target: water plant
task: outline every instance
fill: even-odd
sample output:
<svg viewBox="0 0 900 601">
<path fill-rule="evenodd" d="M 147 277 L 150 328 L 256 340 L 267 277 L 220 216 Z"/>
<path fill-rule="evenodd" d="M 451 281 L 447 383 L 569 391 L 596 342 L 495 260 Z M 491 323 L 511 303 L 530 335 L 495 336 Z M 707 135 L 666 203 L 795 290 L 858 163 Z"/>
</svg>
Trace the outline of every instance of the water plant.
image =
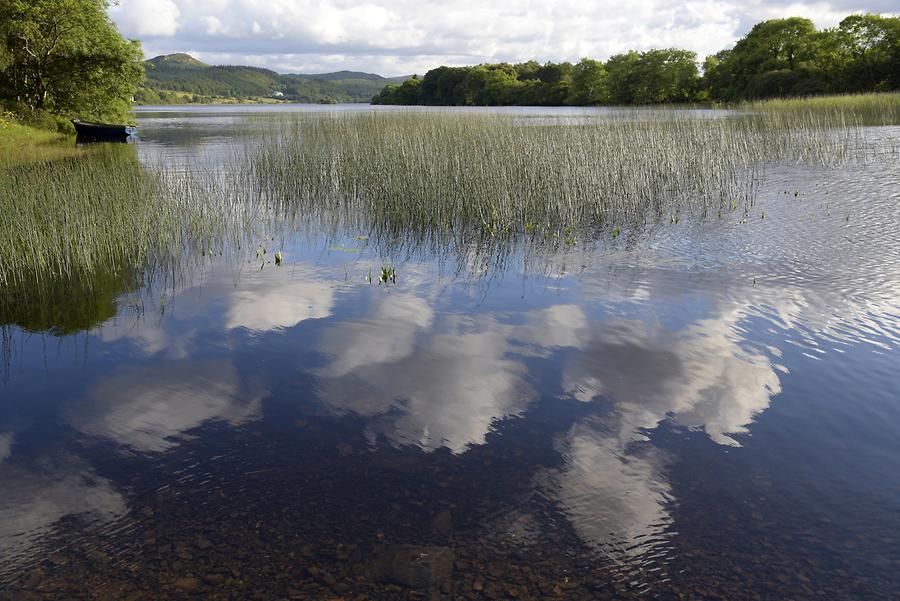
<svg viewBox="0 0 900 601">
<path fill-rule="evenodd" d="M 707 118 L 672 110 L 595 112 L 572 117 L 540 118 L 454 111 L 295 114 L 284 118 L 261 139 L 239 171 L 242 180 L 256 182 L 255 194 L 275 213 L 291 219 L 330 219 L 333 227 L 351 225 L 386 240 L 401 237 L 436 246 L 452 244 L 468 248 L 473 242 L 496 247 L 516 239 L 572 241 L 590 239 L 624 224 L 644 223 L 682 214 L 704 217 L 750 205 L 757 181 L 768 164 L 783 161 L 830 165 L 898 156 L 898 141 L 870 145 L 853 111 L 836 112 L 816 106 L 808 110 L 794 110 L 799 104 L 778 105 L 769 113 L 759 103 L 748 110 Z M 900 94 L 875 104 L 890 111 Z"/>
<path fill-rule="evenodd" d="M 79 157 L 26 163 L 0 169 L 0 211 L 5 216 L 0 222 L 0 311 L 18 304 L 37 305 L 44 299 L 57 298 L 61 283 L 69 282 L 68 287 L 91 293 L 89 283 L 128 273 L 130 279 L 147 285 L 155 275 L 171 276 L 179 266 L 191 261 L 201 261 L 213 247 L 220 247 L 231 218 L 211 204 L 220 198 L 207 192 L 200 178 L 187 182 L 141 167 L 132 147 L 122 145 L 95 148 Z M 71 282 L 87 283 L 72 287 Z"/>
<path fill-rule="evenodd" d="M 387 284 L 389 283 L 396 284 L 396 278 L 397 276 L 395 267 L 382 267 L 381 272 L 379 276 L 379 284 Z"/>
<path fill-rule="evenodd" d="M 629 239 L 650 223 L 678 223 L 681 218 L 724 218 L 741 208 L 747 217 L 758 182 L 769 165 L 783 161 L 835 166 L 848 161 L 898 160 L 900 143 L 892 129 L 880 128 L 872 136 L 863 123 L 895 120 L 900 94 L 826 101 L 776 101 L 752 104 L 725 115 L 668 110 L 598 111 L 565 117 L 534 117 L 453 111 L 293 114 L 266 126 L 258 138 L 220 170 L 176 169 L 164 165 L 140 164 L 130 146 L 87 151 L 73 148 L 74 158 L 6 162 L 0 170 L 0 307 L 54 297 L 61 282 L 90 281 L 99 274 L 129 273 L 145 287 L 154 274 L 172 274 L 181 266 L 230 252 L 253 254 L 265 265 L 268 249 L 303 231 L 332 237 L 334 250 L 358 251 L 343 245 L 350 239 L 364 242 L 390 261 L 417 252 L 461 258 L 458 264 L 500 263 L 521 249 L 526 253 L 612 243 L 625 230 Z M 396 272 L 381 271 L 380 282 L 396 281 Z M 273 262 L 284 261 L 279 250 Z"/>
</svg>

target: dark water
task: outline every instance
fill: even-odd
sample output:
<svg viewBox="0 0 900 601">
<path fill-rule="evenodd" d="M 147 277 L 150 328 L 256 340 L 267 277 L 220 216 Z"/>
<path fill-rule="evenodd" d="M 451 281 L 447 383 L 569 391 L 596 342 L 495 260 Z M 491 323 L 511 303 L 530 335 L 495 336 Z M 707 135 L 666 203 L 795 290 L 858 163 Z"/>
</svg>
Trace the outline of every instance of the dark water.
<svg viewBox="0 0 900 601">
<path fill-rule="evenodd" d="M 359 234 L 336 240 L 308 233 L 287 239 L 283 265 L 217 258 L 179 283 L 146 288 L 124 276 L 101 288 L 108 317 L 61 337 L 24 324 L 6 327 L 0 417 L 0 599 L 237 599 L 726 598 L 895 599 L 900 591 L 900 167 L 882 163 L 833 169 L 769 165 L 751 216 L 667 225 L 597 245 L 484 265 L 473 257 L 383 256 Z M 145 161 L 219 164 L 253 122 L 246 113 L 210 108 L 187 112 L 144 112 L 138 152 Z M 377 283 L 385 265 L 396 267 L 396 282 Z"/>
</svg>

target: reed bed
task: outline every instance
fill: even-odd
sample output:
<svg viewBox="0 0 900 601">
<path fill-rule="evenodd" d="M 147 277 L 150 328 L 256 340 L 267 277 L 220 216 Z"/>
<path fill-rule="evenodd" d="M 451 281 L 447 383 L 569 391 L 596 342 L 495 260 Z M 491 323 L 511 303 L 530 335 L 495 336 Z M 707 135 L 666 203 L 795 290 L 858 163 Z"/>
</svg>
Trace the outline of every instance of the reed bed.
<svg viewBox="0 0 900 601">
<path fill-rule="evenodd" d="M 895 92 L 855 94 L 802 98 L 778 99 L 743 103 L 737 108 L 766 115 L 771 122 L 779 119 L 793 119 L 799 116 L 807 121 L 814 116 L 820 121 L 835 126 L 865 126 L 869 125 L 882 126 L 900 125 L 900 93 Z"/>
<path fill-rule="evenodd" d="M 91 315 L 94 299 L 107 296 L 112 283 L 123 292 L 147 287 L 156 275 L 169 276 L 222 246 L 222 236 L 235 220 L 218 207 L 224 195 L 200 178 L 173 177 L 164 172 L 147 170 L 139 164 L 131 147 L 116 146 L 93 149 L 78 158 L 33 163 L 0 170 L 0 249 L 0 315 L 19 315 L 24 306 L 40 323 L 41 306 L 62 304 L 79 309 L 72 314 Z"/>
<path fill-rule="evenodd" d="M 895 120 L 897 95 L 879 95 L 827 103 L 780 101 L 751 105 L 722 117 L 704 118 L 680 110 L 553 118 L 450 111 L 405 111 L 290 115 L 267 127 L 221 169 L 204 170 L 140 165 L 131 147 L 78 151 L 78 157 L 0 167 L 0 314 L 10 308 L 65 303 L 67 291 L 81 290 L 86 298 L 108 298 L 110 289 L 146 289 L 155 274 L 174 274 L 213 254 L 253 255 L 262 239 L 277 245 L 300 235 L 362 236 L 384 253 L 421 253 L 473 263 L 504 261 L 515 254 L 631 236 L 649 224 L 673 222 L 689 215 L 704 219 L 750 210 L 759 178 L 771 163 L 791 162 L 836 165 L 850 161 L 898 160 L 897 132 L 883 127 L 875 144 L 863 123 Z M 88 306 L 79 315 L 106 314 Z"/>
<path fill-rule="evenodd" d="M 530 119 L 498 114 L 412 111 L 290 116 L 259 141 L 239 177 L 257 184 L 255 194 L 280 214 L 306 219 L 324 213 L 359 228 L 444 242 L 457 237 L 470 241 L 473 235 L 501 241 L 522 237 L 572 240 L 617 234 L 623 228 L 661 219 L 677 221 L 683 213 L 709 217 L 750 207 L 755 183 L 768 163 L 788 161 L 833 165 L 844 162 L 874 160 L 893 150 L 869 145 L 859 126 L 818 110 L 786 115 L 786 111 L 705 119 L 672 113 L 664 119 L 581 117 L 569 120 Z"/>
</svg>

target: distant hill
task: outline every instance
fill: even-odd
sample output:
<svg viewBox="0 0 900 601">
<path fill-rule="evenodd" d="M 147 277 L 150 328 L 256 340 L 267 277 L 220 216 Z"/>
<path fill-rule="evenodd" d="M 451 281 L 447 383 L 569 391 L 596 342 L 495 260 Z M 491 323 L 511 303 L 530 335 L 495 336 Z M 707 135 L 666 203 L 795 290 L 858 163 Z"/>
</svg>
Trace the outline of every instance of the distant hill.
<svg viewBox="0 0 900 601">
<path fill-rule="evenodd" d="M 385 78 L 379 75 L 360 72 L 343 71 L 323 74 L 280 74 L 267 69 L 245 66 L 211 66 L 183 53 L 155 57 L 145 62 L 146 82 L 134 99 L 139 104 L 162 104 L 188 102 L 204 102 L 249 100 L 278 97 L 278 99 L 291 102 L 321 103 L 368 102 L 389 83 L 402 83 L 407 77 Z"/>
</svg>

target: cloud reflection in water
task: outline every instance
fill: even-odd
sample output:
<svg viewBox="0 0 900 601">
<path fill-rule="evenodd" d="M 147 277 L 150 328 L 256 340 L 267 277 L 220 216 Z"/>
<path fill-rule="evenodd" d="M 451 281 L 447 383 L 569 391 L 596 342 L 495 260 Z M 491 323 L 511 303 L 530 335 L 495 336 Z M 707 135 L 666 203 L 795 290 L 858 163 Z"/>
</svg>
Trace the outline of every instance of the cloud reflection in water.
<svg viewBox="0 0 900 601">
<path fill-rule="evenodd" d="M 370 434 L 381 434 L 398 444 L 416 444 L 429 450 L 445 447 L 461 453 L 471 444 L 481 443 L 496 419 L 520 413 L 535 394 L 525 380 L 526 371 L 523 365 L 506 357 L 508 343 L 502 333 L 484 329 L 477 319 L 451 315 L 435 324 L 432 311 L 423 300 L 411 296 L 393 295 L 377 301 L 371 318 L 338 324 L 323 336 L 319 348 L 330 356 L 331 362 L 315 372 L 321 380 L 323 402 L 337 411 L 349 411 L 376 418 L 370 427 Z"/>
<path fill-rule="evenodd" d="M 13 440 L 12 433 L 3 433 L 0 437 L 0 486 L 4 492 L 0 497 L 0 557 L 5 558 L 0 564 L 0 578 L 15 575 L 21 563 L 29 558 L 29 553 L 61 518 L 68 516 L 79 516 L 84 522 L 109 523 L 127 514 L 127 503 L 115 486 L 108 480 L 97 475 L 92 467 L 84 460 L 65 451 L 58 450 L 26 461 L 16 461 L 10 450 Z"/>
<path fill-rule="evenodd" d="M 176 445 L 175 437 L 214 418 L 237 424 L 256 418 L 264 391 L 241 382 L 234 366 L 226 360 L 209 360 L 204 361 L 170 361 L 128 368 L 95 384 L 81 402 L 75 404 L 67 413 L 67 419 L 72 425 L 86 434 L 106 437 L 139 451 L 159 453 Z"/>
<path fill-rule="evenodd" d="M 737 446 L 737 438 L 780 390 L 779 376 L 767 356 L 741 346 L 740 325 L 747 312 L 734 303 L 723 303 L 728 308 L 705 307 L 697 318 L 676 320 L 667 328 L 661 315 L 642 320 L 609 315 L 600 320 L 587 316 L 588 306 L 560 304 L 516 314 L 435 315 L 423 299 L 397 294 L 377 299 L 367 318 L 342 322 L 325 331 L 318 347 L 330 360 L 315 372 L 321 382 L 321 402 L 338 412 L 347 411 L 370 417 L 370 435 L 380 435 L 395 444 L 413 444 L 430 451 L 444 446 L 457 454 L 483 442 L 497 421 L 523 414 L 540 396 L 529 376 L 528 360 L 548 360 L 561 362 L 560 392 L 583 402 L 599 402 L 608 408 L 602 415 L 580 421 L 557 437 L 557 449 L 565 460 L 563 468 L 537 473 L 534 484 L 556 498 L 583 540 L 615 554 L 638 555 L 662 541 L 671 522 L 668 505 L 673 500 L 665 469 L 671 459 L 650 443 L 647 434 L 668 419 L 687 428 L 703 430 L 717 444 Z M 697 299 L 681 297 L 670 304 L 673 314 Z"/>
</svg>

